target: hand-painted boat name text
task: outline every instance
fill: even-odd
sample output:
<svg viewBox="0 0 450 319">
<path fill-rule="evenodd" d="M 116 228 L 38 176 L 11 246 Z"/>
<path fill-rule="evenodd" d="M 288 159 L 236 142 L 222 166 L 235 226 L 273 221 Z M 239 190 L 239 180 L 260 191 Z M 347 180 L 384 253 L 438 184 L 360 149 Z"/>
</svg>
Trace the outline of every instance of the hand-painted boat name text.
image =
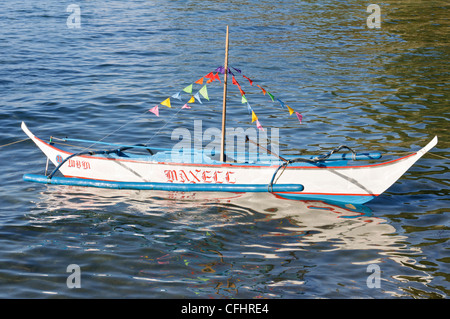
<svg viewBox="0 0 450 319">
<path fill-rule="evenodd" d="M 89 162 L 85 161 L 75 160 L 69 159 L 68 162 L 68 167 L 71 167 L 81 169 L 91 169 L 90 164 Z"/>
<path fill-rule="evenodd" d="M 164 170 L 168 182 L 195 183 L 204 183 L 235 184 L 237 179 L 233 176 L 234 172 L 226 171 L 214 170 L 194 169 L 188 170 L 179 169 L 175 170 Z"/>
</svg>

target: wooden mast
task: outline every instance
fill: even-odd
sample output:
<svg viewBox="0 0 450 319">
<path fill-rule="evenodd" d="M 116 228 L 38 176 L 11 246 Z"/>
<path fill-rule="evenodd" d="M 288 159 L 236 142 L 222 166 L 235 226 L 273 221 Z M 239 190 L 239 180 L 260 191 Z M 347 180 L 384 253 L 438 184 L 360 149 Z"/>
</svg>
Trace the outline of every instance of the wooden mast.
<svg viewBox="0 0 450 319">
<path fill-rule="evenodd" d="M 226 162 L 225 149 L 225 141 L 226 131 L 225 127 L 226 123 L 226 101 L 227 89 L 228 67 L 228 60 L 229 38 L 229 28 L 227 24 L 226 33 L 225 58 L 224 67 L 224 79 L 223 100 L 222 121 L 222 125 L 221 146 L 220 161 L 224 162 L 225 160 Z"/>
</svg>

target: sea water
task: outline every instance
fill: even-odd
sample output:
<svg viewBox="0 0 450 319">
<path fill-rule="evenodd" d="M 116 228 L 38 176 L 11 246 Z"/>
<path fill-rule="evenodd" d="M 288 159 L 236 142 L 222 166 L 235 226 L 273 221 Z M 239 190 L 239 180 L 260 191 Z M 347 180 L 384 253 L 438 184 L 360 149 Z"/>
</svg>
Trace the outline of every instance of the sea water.
<svg viewBox="0 0 450 319">
<path fill-rule="evenodd" d="M 449 206 L 448 63 L 449 49 L 445 1 L 382 1 L 378 14 L 360 1 L 121 1 L 44 1 L 0 2 L 0 145 L 1 184 L 0 199 L 0 298 L 418 298 L 447 298 L 449 293 Z M 218 81 L 208 84 L 209 99 L 181 110 L 185 100 L 172 99 L 171 108 L 158 104 L 224 64 L 225 28 L 230 27 L 229 63 L 235 76 L 265 132 L 278 127 L 280 154 L 322 154 L 343 143 L 359 151 L 379 151 L 390 154 L 417 151 L 437 134 L 439 143 L 382 196 L 361 207 L 317 201 L 288 201 L 269 194 L 197 193 L 109 190 L 35 184 L 22 182 L 23 173 L 44 174 L 46 159 L 30 140 L 8 145 L 26 138 L 19 125 L 24 120 L 35 135 L 47 140 L 52 136 L 96 140 L 126 144 L 147 143 L 153 147 L 170 148 L 179 141 L 172 138 L 172 131 L 183 128 L 193 132 L 194 120 L 202 120 L 203 128 L 221 129 L 222 88 Z M 235 128 L 256 128 L 246 102 L 242 103 L 240 91 L 229 80 L 227 126 Z M 279 100 L 302 115 L 302 124 Z M 147 110 L 159 105 L 159 117 Z M 274 101 L 255 85 L 259 85 L 275 97 Z"/>
</svg>

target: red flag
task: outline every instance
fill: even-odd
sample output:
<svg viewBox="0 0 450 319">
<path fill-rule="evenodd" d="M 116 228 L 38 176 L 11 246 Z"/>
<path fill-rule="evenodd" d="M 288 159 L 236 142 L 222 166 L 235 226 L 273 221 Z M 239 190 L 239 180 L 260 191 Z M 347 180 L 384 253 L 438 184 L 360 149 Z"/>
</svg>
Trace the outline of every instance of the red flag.
<svg viewBox="0 0 450 319">
<path fill-rule="evenodd" d="M 239 84 L 236 80 L 234 76 L 232 76 L 232 84 L 239 86 Z"/>
<path fill-rule="evenodd" d="M 236 80 L 234 76 L 232 76 L 232 84 L 237 85 L 240 91 L 241 95 L 244 95 L 245 93 L 242 89 L 240 85 Z"/>
<path fill-rule="evenodd" d="M 203 77 L 201 78 L 194 83 L 196 83 L 201 85 L 202 83 L 203 85 Z"/>
<path fill-rule="evenodd" d="M 206 75 L 204 77 L 209 79 L 211 82 L 214 81 L 215 77 L 214 79 L 214 75 L 213 72 L 211 72 Z"/>
<path fill-rule="evenodd" d="M 214 78 L 220 82 L 221 83 L 220 77 L 219 76 L 219 72 L 217 72 L 214 76 Z"/>
<path fill-rule="evenodd" d="M 249 81 L 250 85 L 253 85 L 253 81 L 249 78 L 244 75 L 242 76 L 247 79 Z"/>
<path fill-rule="evenodd" d="M 264 95 L 266 94 L 266 90 L 260 86 L 261 85 L 256 84 L 262 91 Z"/>
</svg>

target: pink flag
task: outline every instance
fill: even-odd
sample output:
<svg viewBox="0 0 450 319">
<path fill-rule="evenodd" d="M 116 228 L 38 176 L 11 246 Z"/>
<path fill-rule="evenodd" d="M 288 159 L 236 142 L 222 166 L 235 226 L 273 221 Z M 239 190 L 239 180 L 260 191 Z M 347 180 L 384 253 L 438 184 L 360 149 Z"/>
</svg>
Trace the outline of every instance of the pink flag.
<svg viewBox="0 0 450 319">
<path fill-rule="evenodd" d="M 296 112 L 295 112 L 300 123 L 301 125 L 302 121 L 302 115 L 300 113 Z"/>
<path fill-rule="evenodd" d="M 264 131 L 264 130 L 259 121 L 260 120 L 256 120 L 256 125 L 259 130 Z"/>
<path fill-rule="evenodd" d="M 191 107 L 186 103 L 187 104 L 183 105 L 182 109 L 191 109 Z"/>
<path fill-rule="evenodd" d="M 159 117 L 159 109 L 157 104 L 156 106 L 149 110 L 149 111 L 153 113 L 157 116 Z"/>
</svg>

